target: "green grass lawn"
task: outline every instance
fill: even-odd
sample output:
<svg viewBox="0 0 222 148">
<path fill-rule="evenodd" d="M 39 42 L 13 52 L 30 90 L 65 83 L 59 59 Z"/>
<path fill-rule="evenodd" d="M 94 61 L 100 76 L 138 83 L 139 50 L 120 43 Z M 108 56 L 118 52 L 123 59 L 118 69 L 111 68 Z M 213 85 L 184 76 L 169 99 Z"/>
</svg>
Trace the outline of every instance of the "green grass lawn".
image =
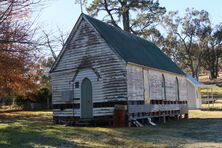
<svg viewBox="0 0 222 148">
<path fill-rule="evenodd" d="M 169 121 L 165 124 L 161 124 L 156 127 L 147 126 L 143 128 L 129 127 L 125 128 L 101 127 L 72 127 L 60 125 L 52 125 L 52 113 L 48 111 L 23 112 L 1 113 L 0 116 L 0 148 L 9 147 L 21 148 L 26 147 L 60 147 L 64 148 L 73 147 L 131 147 L 188 147 L 222 147 L 222 110 L 208 111 L 193 110 L 189 112 L 190 116 L 190 119 L 177 121 Z"/>
</svg>

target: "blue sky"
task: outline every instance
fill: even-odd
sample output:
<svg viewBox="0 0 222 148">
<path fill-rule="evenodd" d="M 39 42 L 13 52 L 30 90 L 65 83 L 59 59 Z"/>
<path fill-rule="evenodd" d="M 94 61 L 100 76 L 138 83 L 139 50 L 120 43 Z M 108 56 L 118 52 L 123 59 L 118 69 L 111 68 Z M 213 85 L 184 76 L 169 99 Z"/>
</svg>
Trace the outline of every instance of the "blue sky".
<svg viewBox="0 0 222 148">
<path fill-rule="evenodd" d="M 58 26 L 62 31 L 63 32 L 69 34 L 74 26 L 78 18 L 81 13 L 80 6 L 79 4 L 75 4 L 75 0 L 51 0 L 47 5 L 47 7 L 41 11 L 37 21 L 39 26 L 44 30 L 51 35 L 58 33 Z M 194 8 L 198 10 L 202 10 L 202 9 L 206 10 L 210 13 L 210 17 L 211 19 L 214 24 L 219 24 L 222 20 L 222 0 L 159 0 L 161 6 L 162 6 L 166 7 L 167 11 L 173 10 L 174 11 L 178 10 L 180 15 L 184 14 L 186 8 Z M 55 49 L 56 53 L 58 54 L 58 53 L 61 49 L 61 47 L 56 47 L 59 49 Z"/>
<path fill-rule="evenodd" d="M 74 25 L 78 18 L 81 12 L 80 10 L 80 6 L 79 5 L 74 3 L 76 1 L 74 0 L 52 0 L 54 1 L 50 1 L 46 8 L 41 12 L 38 21 L 40 25 L 44 28 L 47 28 L 47 30 L 54 31 L 58 28 L 57 27 L 61 28 L 64 32 L 70 32 L 70 31 Z M 194 8 L 201 10 L 203 9 L 208 11 L 210 13 L 210 17 L 212 20 L 214 24 L 219 24 L 217 23 L 222 22 L 222 7 L 221 9 L 222 4 L 222 0 L 159 0 L 161 6 L 165 6 L 167 10 L 167 11 L 172 10 L 179 10 L 181 16 L 182 14 L 183 16 L 184 11 L 187 7 Z"/>
</svg>

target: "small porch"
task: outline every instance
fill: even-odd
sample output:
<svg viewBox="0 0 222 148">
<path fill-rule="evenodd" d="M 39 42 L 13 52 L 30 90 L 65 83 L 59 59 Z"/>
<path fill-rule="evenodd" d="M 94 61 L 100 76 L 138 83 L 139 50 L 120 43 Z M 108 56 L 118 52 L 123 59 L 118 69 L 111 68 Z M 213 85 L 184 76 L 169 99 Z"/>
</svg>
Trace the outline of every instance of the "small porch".
<svg viewBox="0 0 222 148">
<path fill-rule="evenodd" d="M 188 103 L 189 109 L 201 109 L 203 106 L 203 104 L 208 104 L 209 107 L 214 104 L 215 100 L 214 93 L 214 89 L 218 87 L 215 85 L 206 85 L 199 82 L 194 78 L 191 75 L 187 74 L 188 86 L 188 92 L 189 90 L 188 97 Z"/>
</svg>

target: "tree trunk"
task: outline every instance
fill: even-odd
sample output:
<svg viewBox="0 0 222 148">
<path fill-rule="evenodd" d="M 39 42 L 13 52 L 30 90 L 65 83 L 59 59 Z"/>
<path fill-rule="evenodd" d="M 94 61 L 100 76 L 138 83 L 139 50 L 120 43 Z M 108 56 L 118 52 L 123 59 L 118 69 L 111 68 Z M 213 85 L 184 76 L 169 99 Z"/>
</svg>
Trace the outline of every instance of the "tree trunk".
<svg viewBox="0 0 222 148">
<path fill-rule="evenodd" d="M 123 13 L 123 27 L 125 31 L 130 32 L 129 18 L 129 10 L 127 10 L 127 11 Z"/>
<path fill-rule="evenodd" d="M 130 26 L 129 13 L 129 9 L 127 5 L 127 1 L 125 0 L 121 1 L 119 0 L 119 1 L 121 4 L 122 13 L 123 25 L 123 29 L 128 32 L 130 32 Z"/>
<path fill-rule="evenodd" d="M 195 71 L 193 66 L 193 62 L 191 60 L 191 64 L 189 64 L 189 65 L 191 72 L 193 78 L 195 78 Z"/>
<path fill-rule="evenodd" d="M 215 65 L 211 67 L 210 70 L 210 74 L 209 78 L 210 80 L 217 79 L 218 75 L 218 67 Z"/>
<path fill-rule="evenodd" d="M 198 59 L 195 70 L 195 77 L 198 82 L 199 79 L 200 68 L 201 58 L 201 54 L 202 56 L 201 52 L 198 57 Z"/>
<path fill-rule="evenodd" d="M 218 60 L 219 62 L 218 58 L 219 58 L 216 54 L 215 52 L 210 55 L 212 56 L 210 60 L 210 64 L 209 68 L 210 74 L 209 78 L 210 80 L 217 79 L 218 75 L 219 67 Z"/>
<path fill-rule="evenodd" d="M 212 80 L 217 78 L 217 76 L 216 76 L 214 71 L 211 71 L 210 74 L 209 79 Z"/>
</svg>

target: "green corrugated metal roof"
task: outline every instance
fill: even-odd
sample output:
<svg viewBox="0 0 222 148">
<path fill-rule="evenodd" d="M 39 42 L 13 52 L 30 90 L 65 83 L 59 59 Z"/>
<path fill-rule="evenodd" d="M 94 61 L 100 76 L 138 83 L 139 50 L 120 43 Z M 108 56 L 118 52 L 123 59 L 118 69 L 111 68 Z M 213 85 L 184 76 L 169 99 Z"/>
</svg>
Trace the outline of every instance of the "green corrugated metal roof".
<svg viewBox="0 0 222 148">
<path fill-rule="evenodd" d="M 100 34 L 112 49 L 114 49 L 126 62 L 130 62 L 141 65 L 159 69 L 179 74 L 185 75 L 183 71 L 167 56 L 154 44 L 150 42 L 135 35 L 129 33 L 121 29 L 110 25 L 87 15 L 83 14 L 85 17 L 94 27 Z"/>
</svg>

